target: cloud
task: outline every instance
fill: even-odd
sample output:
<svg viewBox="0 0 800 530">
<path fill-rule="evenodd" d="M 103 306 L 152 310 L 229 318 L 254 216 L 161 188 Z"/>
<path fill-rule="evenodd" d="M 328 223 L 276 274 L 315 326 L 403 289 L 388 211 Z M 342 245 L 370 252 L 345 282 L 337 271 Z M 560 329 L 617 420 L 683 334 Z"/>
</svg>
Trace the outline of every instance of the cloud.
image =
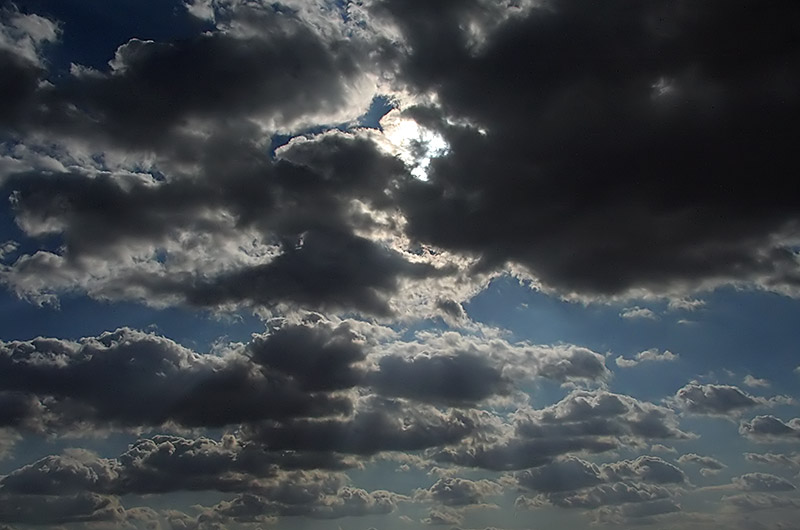
<svg viewBox="0 0 800 530">
<path fill-rule="evenodd" d="M 677 461 L 681 464 L 691 463 L 697 465 L 701 468 L 700 473 L 705 476 L 707 476 L 715 474 L 727 467 L 721 462 L 713 457 L 703 456 L 693 453 L 689 453 L 680 456 Z"/>
<path fill-rule="evenodd" d="M 447 477 L 440 479 L 428 489 L 420 489 L 415 491 L 415 499 L 427 500 L 447 506 L 461 506 L 482 504 L 486 498 L 502 494 L 502 487 L 498 483 L 488 480 L 482 480 L 474 481 L 461 478 Z"/>
<path fill-rule="evenodd" d="M 743 384 L 749 387 L 753 388 L 757 388 L 759 387 L 764 388 L 768 388 L 771 386 L 770 382 L 766 379 L 760 379 L 748 374 L 743 378 Z"/>
<path fill-rule="evenodd" d="M 771 474 L 755 472 L 757 473 L 748 473 L 732 479 L 732 482 L 739 488 L 748 491 L 766 492 L 777 491 L 787 491 L 796 489 L 792 483 L 781 477 Z"/>
<path fill-rule="evenodd" d="M 320 420 L 301 419 L 283 422 L 267 422 L 249 425 L 244 430 L 246 439 L 262 443 L 277 451 L 286 450 L 319 452 L 323 453 L 332 452 L 362 455 L 370 455 L 385 451 L 412 451 L 456 443 L 479 428 L 479 422 L 474 412 L 450 409 L 443 412 L 429 405 L 412 404 L 402 401 L 370 396 L 357 401 L 352 417 Z"/>
<path fill-rule="evenodd" d="M 661 439 L 684 439 L 692 436 L 679 429 L 676 415 L 669 409 L 629 397 L 600 390 L 590 391 L 576 390 L 554 405 L 537 410 L 519 410 L 514 416 L 511 429 L 501 426 L 491 431 L 484 431 L 479 440 L 467 439 L 459 445 L 435 451 L 432 456 L 436 461 L 468 467 L 476 467 L 494 470 L 515 470 L 543 466 L 560 456 L 575 452 L 602 453 L 628 445 L 637 445 L 646 440 Z"/>
<path fill-rule="evenodd" d="M 748 512 L 767 510 L 772 510 L 786 508 L 800 508 L 800 502 L 796 499 L 783 497 L 770 494 L 738 494 L 736 495 L 725 496 L 721 499 L 726 503 L 733 506 L 739 511 Z"/>
<path fill-rule="evenodd" d="M 772 465 L 790 469 L 795 468 L 800 469 L 800 453 L 785 454 L 769 453 L 745 453 L 745 460 L 752 462 L 762 464 Z"/>
<path fill-rule="evenodd" d="M 785 422 L 774 416 L 769 415 L 755 416 L 752 420 L 740 422 L 739 433 L 746 437 L 751 438 L 757 441 L 772 441 L 791 440 L 795 438 L 800 438 L 800 418 L 796 418 Z"/>
<path fill-rule="evenodd" d="M 510 261 L 525 265 L 545 284 L 562 292 L 609 295 L 644 289 L 652 292 L 687 291 L 702 285 L 741 281 L 793 292 L 797 266 L 783 229 L 797 219 L 790 201 L 768 192 L 742 184 L 718 194 L 718 183 L 735 175 L 761 174 L 765 164 L 776 171 L 766 188 L 793 194 L 781 168 L 793 165 L 786 137 L 791 122 L 784 113 L 797 113 L 797 100 L 783 98 L 795 77 L 782 66 L 796 59 L 791 26 L 783 19 L 797 8 L 788 2 L 773 10 L 754 9 L 746 2 L 721 12 L 711 6 L 699 6 L 683 11 L 651 1 L 610 17 L 607 5 L 589 11 L 569 1 L 546 4 L 500 22 L 475 51 L 466 27 L 481 3 L 415 12 L 390 4 L 411 52 L 401 73 L 412 91 L 435 91 L 439 106 L 428 105 L 425 112 L 443 117 L 425 122 L 440 129 L 450 145 L 450 154 L 432 162 L 429 180 L 410 187 L 404 202 L 412 236 L 443 246 L 482 254 L 488 267 Z M 726 59 L 731 50 L 720 43 L 737 41 L 745 27 L 749 45 L 733 45 L 744 61 L 736 68 Z M 740 125 L 736 136 L 726 128 L 731 118 Z M 774 83 L 753 85 L 751 79 L 773 79 Z M 759 135 L 769 123 L 769 139 Z M 699 114 L 706 127 L 694 127 Z M 618 50 L 637 50 L 621 57 Z M 457 119 L 472 125 L 450 125 Z"/>
<path fill-rule="evenodd" d="M 651 309 L 647 308 L 643 308 L 636 306 L 634 307 L 626 308 L 620 313 L 620 317 L 627 319 L 636 319 L 657 320 L 658 316 Z"/>
<path fill-rule="evenodd" d="M 675 361 L 680 357 L 668 350 L 661 352 L 654 348 L 637 353 L 633 359 L 627 359 L 619 355 L 615 360 L 615 363 L 621 368 L 626 368 L 635 366 L 643 362 L 649 361 L 652 362 L 664 362 Z"/>
<path fill-rule="evenodd" d="M 674 403 L 679 407 L 692 414 L 727 416 L 739 415 L 744 411 L 752 408 L 768 406 L 774 403 L 777 398 L 768 399 L 752 396 L 744 392 L 736 386 L 727 385 L 689 383 L 677 391 L 673 399 Z"/>
<path fill-rule="evenodd" d="M 509 382 L 502 375 L 499 369 L 491 365 L 489 359 L 468 353 L 459 353 L 455 355 L 427 355 L 423 354 L 413 357 L 404 357 L 397 355 L 386 355 L 379 360 L 379 369 L 369 377 L 368 382 L 377 393 L 388 396 L 404 397 L 429 402 L 437 402 L 454 404 L 478 402 L 493 395 L 506 393 Z"/>
<path fill-rule="evenodd" d="M 0 343 L 2 398 L 14 403 L 3 419 L 5 424 L 31 429 L 61 429 L 83 422 L 100 426 L 155 426 L 170 422 L 191 426 L 218 426 L 269 418 L 288 418 L 292 416 L 315 416 L 346 413 L 351 409 L 350 400 L 345 397 L 321 392 L 307 392 L 303 383 L 279 370 L 262 370 L 240 351 L 231 351 L 226 356 L 200 355 L 164 337 L 125 328 L 76 341 L 41 338 Z M 114 400 L 108 400 L 108 388 L 114 388 Z"/>
</svg>

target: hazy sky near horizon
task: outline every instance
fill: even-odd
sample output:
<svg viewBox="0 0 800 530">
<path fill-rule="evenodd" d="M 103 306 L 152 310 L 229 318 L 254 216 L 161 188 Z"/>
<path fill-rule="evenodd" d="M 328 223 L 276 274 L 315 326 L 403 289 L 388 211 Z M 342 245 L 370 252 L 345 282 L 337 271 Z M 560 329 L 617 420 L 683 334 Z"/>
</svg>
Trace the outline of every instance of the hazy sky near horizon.
<svg viewBox="0 0 800 530">
<path fill-rule="evenodd" d="M 800 515 L 800 190 L 797 145 L 800 110 L 800 3 L 794 1 L 360 0 L 18 0 L 0 6 L 0 528 L 200 530 L 277 529 L 411 530 L 423 528 L 520 530 L 606 528 L 797 530 Z"/>
</svg>

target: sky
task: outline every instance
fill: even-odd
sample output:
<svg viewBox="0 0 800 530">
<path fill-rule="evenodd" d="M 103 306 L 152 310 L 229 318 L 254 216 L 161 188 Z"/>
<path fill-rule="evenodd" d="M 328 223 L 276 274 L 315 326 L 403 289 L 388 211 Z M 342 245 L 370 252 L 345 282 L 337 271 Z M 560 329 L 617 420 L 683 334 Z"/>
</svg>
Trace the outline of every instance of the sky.
<svg viewBox="0 0 800 530">
<path fill-rule="evenodd" d="M 800 2 L 788 1 L 385 0 L 19 0 L 0 4 L 0 529 L 237 530 L 507 530 L 582 529 L 797 530 L 800 518 L 800 162 L 796 148 L 800 121 Z"/>
</svg>

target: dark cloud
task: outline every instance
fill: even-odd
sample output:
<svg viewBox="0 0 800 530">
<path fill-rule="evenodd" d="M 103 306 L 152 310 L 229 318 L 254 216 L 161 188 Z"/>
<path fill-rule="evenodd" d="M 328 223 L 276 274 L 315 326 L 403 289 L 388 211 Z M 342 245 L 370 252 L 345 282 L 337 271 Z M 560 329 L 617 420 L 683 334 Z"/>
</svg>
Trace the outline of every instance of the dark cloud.
<svg viewBox="0 0 800 530">
<path fill-rule="evenodd" d="M 359 48 L 342 39 L 332 43 L 290 13 L 269 10 L 239 9 L 239 17 L 249 17 L 249 29 L 235 23 L 225 30 L 208 32 L 183 40 L 170 43 L 133 39 L 119 47 L 109 62 L 110 71 L 91 71 L 40 89 L 36 95 L 37 106 L 29 106 L 23 130 L 49 127 L 69 135 L 80 135 L 104 142 L 110 139 L 120 145 L 136 148 L 159 148 L 174 132 L 192 120 L 211 120 L 242 117 L 261 120 L 274 126 L 295 124 L 303 120 L 332 118 L 341 110 L 353 104 L 351 84 L 357 84 L 362 71 L 359 62 L 366 58 Z"/>
<path fill-rule="evenodd" d="M 291 450 L 317 452 L 332 452 L 365 455 L 369 455 L 385 451 L 412 451 L 456 443 L 476 430 L 479 426 L 475 414 L 451 409 L 444 412 L 428 405 L 410 404 L 401 400 L 385 399 L 372 396 L 357 403 L 354 414 L 349 418 L 310 420 L 300 419 L 278 423 L 274 422 L 248 426 L 245 432 L 248 439 L 265 444 L 272 450 Z"/>
<path fill-rule="evenodd" d="M 18 403 L 15 411 L 5 419 L 14 424 L 41 423 L 42 428 L 66 428 L 71 422 L 126 426 L 159 425 L 169 421 L 194 426 L 217 426 L 269 418 L 287 418 L 293 416 L 314 416 L 347 413 L 352 406 L 349 399 L 324 393 L 307 392 L 295 379 L 276 371 L 262 370 L 240 351 L 223 357 L 197 354 L 164 337 L 123 328 L 76 342 L 64 340 L 39 338 L 28 341 L 17 341 L 0 344 L 1 388 Z M 109 388 L 114 388 L 114 399 L 108 399 Z"/>
<path fill-rule="evenodd" d="M 0 521 L 10 523 L 17 523 L 29 525 L 40 525 L 44 526 L 69 523 L 94 522 L 122 522 L 125 510 L 119 504 L 116 498 L 93 494 L 84 493 L 76 495 L 64 496 L 0 495 Z"/>
<path fill-rule="evenodd" d="M 308 326 L 285 326 L 265 336 L 255 337 L 247 347 L 247 351 L 253 361 L 290 376 L 301 384 L 303 389 L 311 391 L 344 389 L 357 385 L 363 377 L 363 370 L 353 365 L 366 358 L 363 344 L 359 343 L 357 335 L 344 323 L 335 328 L 319 325 L 314 327 Z"/>
<path fill-rule="evenodd" d="M 797 89 L 800 52 L 793 30 L 799 7 L 791 0 L 767 5 L 749 1 L 688 6 L 659 1 L 642 2 L 633 8 L 619 1 L 591 7 L 565 0 L 533 8 L 526 16 L 509 17 L 476 41 L 467 32 L 488 19 L 484 3 L 445 4 L 435 7 L 407 7 L 401 2 L 380 2 L 397 18 L 411 52 L 400 73 L 413 91 L 435 91 L 438 105 L 411 112 L 419 120 L 443 132 L 451 147 L 448 155 L 432 162 L 429 179 L 406 188 L 403 203 L 412 236 L 420 240 L 481 255 L 487 267 L 510 261 L 527 265 L 545 284 L 566 291 L 590 294 L 614 294 L 641 287 L 659 292 L 718 281 L 749 280 L 771 288 L 793 289 L 797 284 L 797 261 L 783 238 L 797 222 L 798 191 L 789 177 L 797 168 L 791 140 L 800 105 Z M 767 175 L 755 184 L 751 175 Z"/>
<path fill-rule="evenodd" d="M 254 131 L 229 131 L 230 137 L 209 139 L 197 154 L 203 177 L 179 177 L 160 182 L 147 175 L 122 177 L 114 174 L 27 174 L 13 178 L 9 184 L 18 224 L 31 236 L 57 234 L 64 240 L 61 253 L 43 252 L 24 256 L 3 272 L 2 280 L 22 296 L 37 297 L 80 287 L 101 298 L 134 298 L 151 304 L 182 303 L 205 308 L 229 305 L 272 306 L 286 302 L 317 309 L 353 309 L 385 316 L 391 312 L 388 302 L 402 278 L 421 279 L 453 272 L 410 261 L 402 253 L 353 232 L 357 228 L 374 228 L 374 219 L 352 207 L 355 199 L 378 206 L 387 200 L 384 190 L 389 180 L 403 171 L 396 160 L 376 152 L 367 140 L 333 133 L 315 141 L 296 142 L 281 152 L 282 160 L 275 162 L 249 139 L 237 137 Z M 120 265 L 112 272 L 105 266 L 109 259 Z M 131 260 L 150 264 L 132 268 Z M 59 277 L 59 282 L 43 281 L 47 277 Z M 345 161 L 356 169 L 346 171 Z"/>
<path fill-rule="evenodd" d="M 487 358 L 463 352 L 454 355 L 420 355 L 413 357 L 390 355 L 382 357 L 379 361 L 379 370 L 370 375 L 368 381 L 377 393 L 388 396 L 398 396 L 428 402 L 436 402 L 454 405 L 477 402 L 496 394 L 507 392 L 509 381 L 503 377 L 499 369 L 494 367 Z"/>
</svg>

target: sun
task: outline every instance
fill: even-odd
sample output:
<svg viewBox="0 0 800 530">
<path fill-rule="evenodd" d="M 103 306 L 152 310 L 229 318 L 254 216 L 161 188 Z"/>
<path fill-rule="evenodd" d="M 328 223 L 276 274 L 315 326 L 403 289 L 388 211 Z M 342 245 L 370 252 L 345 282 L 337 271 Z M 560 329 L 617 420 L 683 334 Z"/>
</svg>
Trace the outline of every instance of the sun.
<svg viewBox="0 0 800 530">
<path fill-rule="evenodd" d="M 416 178 L 423 181 L 427 181 L 431 159 L 445 155 L 449 150 L 449 145 L 443 136 L 437 132 L 423 126 L 411 119 L 403 116 L 397 108 L 384 115 L 380 122 L 384 137 L 387 142 L 386 149 L 401 159 L 410 169 L 411 174 Z"/>
</svg>

